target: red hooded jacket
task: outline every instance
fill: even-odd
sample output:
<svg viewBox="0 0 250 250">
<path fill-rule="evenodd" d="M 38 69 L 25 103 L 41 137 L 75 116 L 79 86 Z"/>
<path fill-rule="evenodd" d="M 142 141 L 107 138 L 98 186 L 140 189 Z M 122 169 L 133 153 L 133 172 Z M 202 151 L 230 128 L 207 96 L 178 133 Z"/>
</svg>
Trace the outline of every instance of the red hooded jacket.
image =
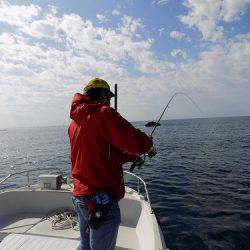
<svg viewBox="0 0 250 250">
<path fill-rule="evenodd" d="M 152 142 L 146 134 L 135 128 L 112 108 L 98 103 L 81 94 L 77 93 L 74 97 L 71 107 L 70 116 L 72 120 L 68 130 L 70 140 L 71 150 L 72 173 L 74 186 L 73 196 L 84 196 L 101 192 L 107 192 L 113 194 L 117 200 L 123 198 L 125 192 L 122 166 L 125 162 L 134 161 L 137 154 L 147 153 L 152 146 Z"/>
</svg>

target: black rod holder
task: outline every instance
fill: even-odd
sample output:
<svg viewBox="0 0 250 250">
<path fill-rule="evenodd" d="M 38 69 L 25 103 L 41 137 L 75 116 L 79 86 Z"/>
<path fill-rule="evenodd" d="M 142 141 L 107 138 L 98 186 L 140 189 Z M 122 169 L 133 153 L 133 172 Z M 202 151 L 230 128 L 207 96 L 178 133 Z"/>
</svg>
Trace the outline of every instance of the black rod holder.
<svg viewBox="0 0 250 250">
<path fill-rule="evenodd" d="M 114 102 L 114 107 L 117 112 L 118 100 L 118 87 L 116 83 L 114 87 L 115 87 L 114 93 L 115 91 L 115 96 L 114 99 L 115 97 Z"/>
</svg>

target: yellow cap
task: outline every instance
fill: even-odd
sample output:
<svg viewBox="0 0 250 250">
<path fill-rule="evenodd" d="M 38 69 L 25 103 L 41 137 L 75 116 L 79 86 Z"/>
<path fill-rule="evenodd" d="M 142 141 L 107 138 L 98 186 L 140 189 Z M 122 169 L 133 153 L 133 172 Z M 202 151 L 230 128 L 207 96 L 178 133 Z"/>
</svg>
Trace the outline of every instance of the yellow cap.
<svg viewBox="0 0 250 250">
<path fill-rule="evenodd" d="M 101 88 L 105 89 L 110 90 L 110 86 L 109 85 L 105 80 L 98 78 L 94 78 L 92 79 L 85 85 L 83 90 L 85 93 L 89 90 L 95 88 Z"/>
</svg>

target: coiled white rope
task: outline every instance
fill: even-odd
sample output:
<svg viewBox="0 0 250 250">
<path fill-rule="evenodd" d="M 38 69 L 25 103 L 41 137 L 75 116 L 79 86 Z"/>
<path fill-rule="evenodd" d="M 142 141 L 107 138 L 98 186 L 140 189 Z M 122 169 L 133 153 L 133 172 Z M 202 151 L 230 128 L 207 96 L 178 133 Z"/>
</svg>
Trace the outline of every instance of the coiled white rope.
<svg viewBox="0 0 250 250">
<path fill-rule="evenodd" d="M 72 228 L 73 229 L 79 231 L 79 224 L 78 219 L 76 214 L 73 210 L 67 209 L 61 210 L 61 211 L 57 209 L 57 210 L 50 211 L 46 217 L 51 223 L 51 228 L 54 230 L 63 230 Z"/>
</svg>

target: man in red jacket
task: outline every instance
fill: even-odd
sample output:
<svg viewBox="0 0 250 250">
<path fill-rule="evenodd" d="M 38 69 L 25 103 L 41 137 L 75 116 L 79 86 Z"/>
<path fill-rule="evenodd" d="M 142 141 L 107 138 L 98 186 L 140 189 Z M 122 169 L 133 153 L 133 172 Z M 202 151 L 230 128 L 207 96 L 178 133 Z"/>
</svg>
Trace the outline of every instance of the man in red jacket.
<svg viewBox="0 0 250 250">
<path fill-rule="evenodd" d="M 68 130 L 71 148 L 72 174 L 74 187 L 73 196 L 73 203 L 79 218 L 81 241 L 78 249 L 83 250 L 89 249 L 93 250 L 110 249 L 114 249 L 120 221 L 120 210 L 117 202 L 124 197 L 125 191 L 123 176 L 122 164 L 133 161 L 141 154 L 148 153 L 152 147 L 153 143 L 151 138 L 144 133 L 134 127 L 120 115 L 117 111 L 110 107 L 110 100 L 114 95 L 111 91 L 107 82 L 99 78 L 93 78 L 84 88 L 84 94 L 75 94 L 71 107 L 70 116 L 72 120 Z"/>
</svg>

